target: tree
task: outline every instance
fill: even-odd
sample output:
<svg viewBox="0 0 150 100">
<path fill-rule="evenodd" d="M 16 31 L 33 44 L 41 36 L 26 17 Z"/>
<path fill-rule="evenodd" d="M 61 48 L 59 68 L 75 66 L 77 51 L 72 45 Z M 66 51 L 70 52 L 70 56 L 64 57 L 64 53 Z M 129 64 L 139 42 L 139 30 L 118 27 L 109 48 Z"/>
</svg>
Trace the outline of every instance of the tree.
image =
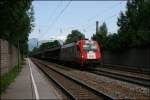
<svg viewBox="0 0 150 100">
<path fill-rule="evenodd" d="M 107 47 L 106 43 L 107 39 L 107 34 L 108 32 L 106 23 L 105 22 L 99 27 L 99 31 L 95 34 L 93 34 L 92 39 L 97 41 L 99 44 L 101 48 L 102 49 L 106 49 Z"/>
<path fill-rule="evenodd" d="M 118 34 L 114 33 L 113 34 L 109 34 L 107 37 L 106 45 L 107 49 L 108 50 L 114 52 L 118 52 L 123 51 L 123 48 L 119 47 L 121 46 L 120 41 Z"/>
<path fill-rule="evenodd" d="M 68 34 L 67 38 L 65 42 L 66 43 L 76 42 L 80 40 L 81 38 L 84 39 L 85 37 L 85 35 L 79 31 L 77 30 L 72 30 L 71 34 Z"/>
<path fill-rule="evenodd" d="M 43 50 L 52 48 L 60 46 L 60 44 L 58 40 L 54 40 L 56 41 L 50 42 L 42 43 L 38 49 L 38 51 L 42 51 Z"/>
<path fill-rule="evenodd" d="M 105 21 L 100 27 L 98 33 L 99 34 L 104 35 L 102 36 L 106 36 L 108 32 L 107 27 Z"/>
<path fill-rule="evenodd" d="M 94 34 L 92 38 L 93 39 L 99 42 L 104 49 L 107 50 L 115 52 L 126 50 L 130 48 L 147 47 L 149 47 L 150 45 L 150 9 L 150 1 L 148 0 L 128 0 L 127 5 L 127 10 L 125 13 L 121 12 L 119 17 L 118 20 L 117 25 L 119 26 L 118 33 L 116 34 L 112 34 L 108 35 L 103 33 L 107 33 L 107 27 L 106 29 L 103 27 L 107 25 L 102 24 L 104 25 L 100 26 L 100 31 L 99 29 L 98 33 Z"/>
<path fill-rule="evenodd" d="M 121 41 L 122 47 L 128 48 L 133 47 L 142 47 L 150 45 L 150 30 L 149 32 L 150 26 L 150 1 L 148 0 L 128 0 L 127 5 L 127 11 L 124 13 L 121 12 L 120 17 L 119 16 L 117 24 L 119 27 L 118 33 Z"/>
<path fill-rule="evenodd" d="M 20 49 L 20 52 L 23 54 L 27 54 L 28 47 L 27 44 L 29 34 L 31 31 L 33 27 L 34 15 L 33 17 L 34 12 L 33 14 L 32 0 L 5 0 L 0 2 L 0 21 L 1 19 L 0 28 L 0 38 L 7 40 L 12 44 L 16 46 L 17 48 L 19 45 Z"/>
</svg>

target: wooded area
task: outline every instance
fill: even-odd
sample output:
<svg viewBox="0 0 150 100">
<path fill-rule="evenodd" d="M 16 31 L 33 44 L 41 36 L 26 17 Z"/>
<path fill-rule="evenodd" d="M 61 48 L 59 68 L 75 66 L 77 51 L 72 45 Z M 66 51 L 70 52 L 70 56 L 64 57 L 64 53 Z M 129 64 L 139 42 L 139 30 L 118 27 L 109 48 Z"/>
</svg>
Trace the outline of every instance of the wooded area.
<svg viewBox="0 0 150 100">
<path fill-rule="evenodd" d="M 97 41 L 102 45 L 105 50 L 107 50 L 115 52 L 122 51 L 126 50 L 130 48 L 142 48 L 149 47 L 150 45 L 150 1 L 148 0 L 128 0 L 127 3 L 127 9 L 125 13 L 121 12 L 119 17 L 118 20 L 117 24 L 119 27 L 119 28 L 117 33 L 107 35 L 107 28 L 104 22 L 102 25 L 103 26 L 100 26 L 99 32 L 93 35 L 92 39 L 96 40 Z"/>
<path fill-rule="evenodd" d="M 32 0 L 2 0 L 4 1 L 0 1 L 0 22 L 1 20 L 0 27 L 0 38 L 9 41 L 10 43 L 18 48 L 22 54 L 27 54 L 28 50 L 28 45 L 27 43 L 29 34 L 31 31 L 34 25 L 33 24 L 34 19 L 33 14 Z"/>
</svg>

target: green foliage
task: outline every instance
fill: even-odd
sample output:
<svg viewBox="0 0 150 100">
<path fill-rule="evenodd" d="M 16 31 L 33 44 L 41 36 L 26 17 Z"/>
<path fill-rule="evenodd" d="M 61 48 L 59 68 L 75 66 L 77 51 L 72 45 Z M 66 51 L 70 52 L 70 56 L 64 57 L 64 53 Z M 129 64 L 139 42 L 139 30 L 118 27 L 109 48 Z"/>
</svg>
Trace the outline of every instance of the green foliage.
<svg viewBox="0 0 150 100">
<path fill-rule="evenodd" d="M 118 19 L 117 25 L 119 26 L 118 34 L 119 34 L 121 44 L 123 44 L 122 47 L 130 48 L 133 47 L 142 47 L 150 45 L 150 14 L 150 1 L 148 0 L 128 0 L 127 5 L 127 11 L 125 13 L 121 13 L 119 18 Z"/>
<path fill-rule="evenodd" d="M 50 49 L 51 48 L 60 46 L 60 45 L 59 41 L 56 40 L 52 42 L 48 42 L 41 44 L 39 48 L 37 49 L 40 51 L 46 49 Z"/>
<path fill-rule="evenodd" d="M 100 30 L 104 30 L 102 27 L 107 26 L 105 25 L 99 26 L 101 27 L 98 33 L 94 34 L 92 38 L 93 39 L 99 42 L 104 49 L 109 50 L 114 52 L 123 51 L 130 48 L 149 47 L 150 45 L 150 1 L 148 0 L 128 0 L 127 5 L 127 10 L 125 13 L 121 12 L 120 14 L 120 18 L 119 16 L 117 24 L 119 26 L 118 33 L 116 34 L 111 34 L 107 36 L 107 35 L 101 34 L 105 32 Z"/>
<path fill-rule="evenodd" d="M 107 27 L 105 21 L 100 27 L 98 33 L 99 34 L 106 36 L 108 32 Z"/>
<path fill-rule="evenodd" d="M 107 36 L 107 42 L 106 40 L 107 50 L 115 52 L 119 52 L 123 50 L 124 48 L 119 47 L 121 46 L 120 41 L 120 40 L 119 36 L 115 33 L 113 34 L 111 34 Z"/>
<path fill-rule="evenodd" d="M 59 47 L 61 45 L 58 40 L 53 40 L 55 41 L 51 42 L 42 43 L 39 48 L 35 47 L 33 49 L 30 53 L 29 51 L 29 56 L 32 56 L 32 54 L 36 53 L 36 52 L 48 49 L 56 47 Z"/>
<path fill-rule="evenodd" d="M 22 66 L 20 66 L 16 65 L 14 68 L 7 73 L 2 76 L 0 76 L 0 82 L 1 86 L 0 91 L 0 96 L 2 93 L 2 91 L 3 93 L 10 84 L 11 83 L 12 83 L 21 70 Z"/>
<path fill-rule="evenodd" d="M 98 32 L 92 36 L 92 39 L 97 41 L 99 44 L 101 49 L 106 49 L 107 47 L 107 34 L 108 32 L 106 23 L 104 22 L 99 28 Z"/>
<path fill-rule="evenodd" d="M 32 2 L 32 0 L 4 0 L 0 2 L 0 21 L 1 19 L 0 28 L 0 38 L 7 40 L 11 43 L 17 47 L 19 46 L 22 54 L 26 54 L 28 49 L 27 43 L 29 34 L 31 32 L 33 25 L 34 18 L 33 17 L 33 7 L 31 6 Z"/>
<path fill-rule="evenodd" d="M 85 35 L 79 31 L 77 30 L 72 30 L 71 34 L 68 35 L 66 40 L 65 43 L 77 42 L 78 41 L 82 38 L 83 40 L 85 37 Z"/>
</svg>

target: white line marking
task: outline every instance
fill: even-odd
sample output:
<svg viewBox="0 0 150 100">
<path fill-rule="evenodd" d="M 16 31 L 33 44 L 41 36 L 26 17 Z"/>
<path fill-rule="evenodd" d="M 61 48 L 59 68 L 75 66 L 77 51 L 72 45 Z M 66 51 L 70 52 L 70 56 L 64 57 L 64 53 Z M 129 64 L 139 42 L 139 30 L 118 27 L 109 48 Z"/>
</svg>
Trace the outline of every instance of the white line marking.
<svg viewBox="0 0 150 100">
<path fill-rule="evenodd" d="M 39 99 L 39 95 L 35 81 L 32 73 L 32 68 L 31 67 L 30 60 L 28 58 L 28 62 L 31 74 L 31 77 L 34 88 L 36 99 Z"/>
</svg>

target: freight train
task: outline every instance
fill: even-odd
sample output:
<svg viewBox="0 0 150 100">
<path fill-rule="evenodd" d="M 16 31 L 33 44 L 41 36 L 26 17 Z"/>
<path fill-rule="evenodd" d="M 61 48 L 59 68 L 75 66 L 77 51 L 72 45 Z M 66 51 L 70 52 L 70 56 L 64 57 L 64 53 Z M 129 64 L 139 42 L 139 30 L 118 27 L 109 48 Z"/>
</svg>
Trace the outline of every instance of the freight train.
<svg viewBox="0 0 150 100">
<path fill-rule="evenodd" d="M 93 40 L 88 40 L 82 39 L 77 42 L 75 42 L 67 44 L 57 47 L 50 49 L 45 50 L 40 52 L 35 53 L 33 56 L 33 57 L 41 59 L 51 59 L 60 61 L 73 63 L 80 64 L 82 66 L 90 64 L 100 64 L 102 61 L 102 56 L 100 50 L 101 48 L 97 42 Z"/>
</svg>

